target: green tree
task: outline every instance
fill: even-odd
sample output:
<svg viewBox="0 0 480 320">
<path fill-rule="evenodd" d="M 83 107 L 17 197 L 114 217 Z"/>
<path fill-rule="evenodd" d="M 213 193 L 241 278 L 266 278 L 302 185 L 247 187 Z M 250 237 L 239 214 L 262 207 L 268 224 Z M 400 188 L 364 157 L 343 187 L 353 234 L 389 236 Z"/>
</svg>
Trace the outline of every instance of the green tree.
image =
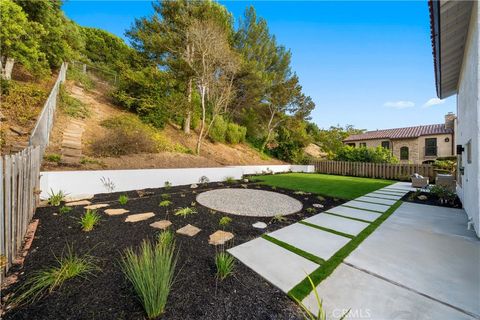
<svg viewBox="0 0 480 320">
<path fill-rule="evenodd" d="M 332 126 L 328 129 L 319 129 L 315 124 L 311 123 L 307 126 L 307 131 L 314 141 L 317 144 L 321 147 L 323 151 L 327 153 L 329 158 L 333 159 L 336 154 L 344 147 L 343 140 L 351 135 L 363 133 L 366 130 L 360 129 L 356 129 L 351 125 L 347 125 L 343 127 L 339 125 L 335 126 Z"/>
</svg>

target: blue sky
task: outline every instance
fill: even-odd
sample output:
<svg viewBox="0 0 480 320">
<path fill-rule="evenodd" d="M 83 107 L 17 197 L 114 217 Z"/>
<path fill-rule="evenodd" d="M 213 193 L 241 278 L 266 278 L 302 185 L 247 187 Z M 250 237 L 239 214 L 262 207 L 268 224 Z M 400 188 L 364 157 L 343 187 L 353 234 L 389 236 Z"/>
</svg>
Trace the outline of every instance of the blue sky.
<svg viewBox="0 0 480 320">
<path fill-rule="evenodd" d="M 259 16 L 266 18 L 271 31 L 277 38 L 278 42 L 291 49 L 293 70 L 298 74 L 305 93 L 314 99 L 316 106 L 311 119 L 321 127 L 351 124 L 358 128 L 372 130 L 443 122 L 444 115 L 450 111 L 455 112 L 455 97 L 439 102 L 435 94 L 433 64 L 431 50 L 428 8 L 427 1 L 380 2 L 312 1 L 228 1 L 222 2 L 233 14 L 236 20 L 242 16 L 245 8 L 253 4 Z M 151 1 L 75 1 L 69 0 L 63 7 L 68 17 L 81 25 L 101 28 L 124 38 L 125 29 L 129 29 L 135 18 L 152 15 Z"/>
</svg>

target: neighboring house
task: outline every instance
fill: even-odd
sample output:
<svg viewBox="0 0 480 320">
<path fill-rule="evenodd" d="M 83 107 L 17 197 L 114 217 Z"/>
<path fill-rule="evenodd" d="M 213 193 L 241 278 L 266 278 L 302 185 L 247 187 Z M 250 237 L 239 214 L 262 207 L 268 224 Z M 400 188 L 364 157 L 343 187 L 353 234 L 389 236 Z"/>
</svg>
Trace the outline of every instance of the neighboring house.
<svg viewBox="0 0 480 320">
<path fill-rule="evenodd" d="M 478 1 L 435 1 L 429 0 L 429 4 L 433 53 L 437 96 L 442 99 L 457 94 L 457 113 L 455 142 L 457 146 L 457 153 L 459 157 L 459 167 L 457 181 L 457 190 L 465 209 L 475 228 L 476 234 L 480 236 L 480 154 L 479 146 L 480 132 L 480 115 L 479 104 L 480 94 L 479 65 L 480 46 L 479 21 L 479 6 Z"/>
<path fill-rule="evenodd" d="M 418 164 L 431 162 L 440 157 L 446 157 L 454 155 L 454 127 L 455 115 L 450 113 L 445 116 L 445 123 L 401 128 L 370 131 L 360 134 L 350 136 L 343 140 L 344 144 L 356 147 L 376 147 L 380 146 L 392 150 L 392 154 L 403 163 L 413 163 Z"/>
</svg>

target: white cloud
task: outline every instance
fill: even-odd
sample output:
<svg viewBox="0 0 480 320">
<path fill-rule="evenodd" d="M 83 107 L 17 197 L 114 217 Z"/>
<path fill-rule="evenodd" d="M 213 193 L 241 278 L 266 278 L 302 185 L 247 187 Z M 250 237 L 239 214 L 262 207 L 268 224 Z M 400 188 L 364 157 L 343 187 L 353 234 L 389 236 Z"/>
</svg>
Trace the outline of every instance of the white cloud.
<svg viewBox="0 0 480 320">
<path fill-rule="evenodd" d="M 438 98 L 431 98 L 422 106 L 425 108 L 427 108 L 435 105 L 439 105 L 445 103 L 445 100 L 442 100 Z"/>
<path fill-rule="evenodd" d="M 404 101 L 400 100 L 402 101 L 389 101 L 384 103 L 384 106 L 387 107 L 398 109 L 402 109 L 414 107 L 415 105 L 415 103 L 411 101 Z"/>
</svg>

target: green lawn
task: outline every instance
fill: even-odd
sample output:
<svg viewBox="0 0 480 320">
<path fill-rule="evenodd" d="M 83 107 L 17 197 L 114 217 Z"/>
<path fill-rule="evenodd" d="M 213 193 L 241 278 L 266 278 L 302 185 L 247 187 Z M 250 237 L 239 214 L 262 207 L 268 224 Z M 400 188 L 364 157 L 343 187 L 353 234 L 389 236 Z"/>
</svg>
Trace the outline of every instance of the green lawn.
<svg viewBox="0 0 480 320">
<path fill-rule="evenodd" d="M 390 185 L 396 181 L 377 179 L 331 175 L 319 174 L 297 173 L 282 174 L 257 176 L 253 179 L 261 183 L 282 188 L 315 193 L 327 196 L 350 200 L 384 187 Z"/>
</svg>

